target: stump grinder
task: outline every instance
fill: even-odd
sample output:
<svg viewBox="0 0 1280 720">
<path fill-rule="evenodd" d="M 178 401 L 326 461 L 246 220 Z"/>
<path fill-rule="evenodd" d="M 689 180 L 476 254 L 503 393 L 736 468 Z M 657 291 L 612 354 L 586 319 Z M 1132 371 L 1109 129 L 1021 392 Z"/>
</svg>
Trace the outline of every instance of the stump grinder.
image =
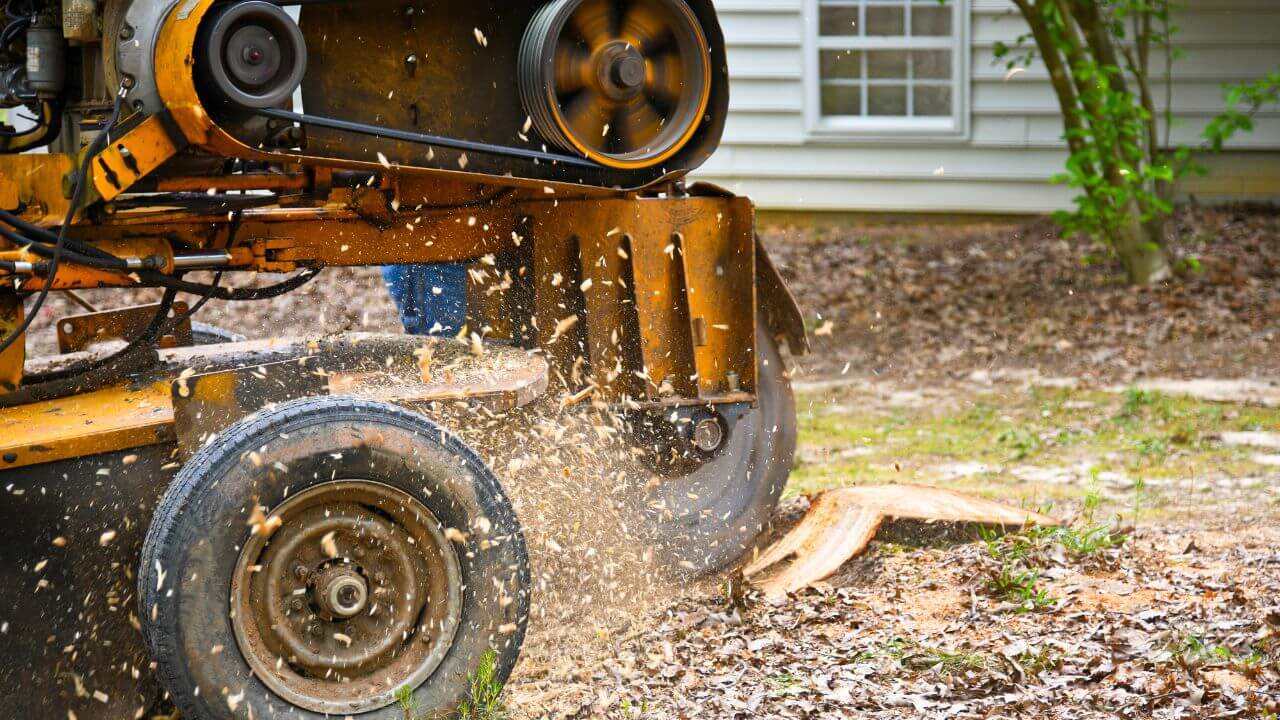
<svg viewBox="0 0 1280 720">
<path fill-rule="evenodd" d="M 468 697 L 468 677 L 490 657 L 504 679 L 519 653 L 530 604 L 530 569 L 520 525 L 495 475 L 432 409 L 459 402 L 503 411 L 532 402 L 549 389 L 617 408 L 661 482 L 646 490 L 645 522 L 674 567 L 706 572 L 734 562 L 750 547 L 779 499 L 795 446 L 795 409 L 779 349 L 807 347 L 801 315 L 755 237 L 752 203 L 712 186 L 683 182 L 718 146 L 729 105 L 724 39 L 709 0 L 7 0 L 0 56 L 0 328 L 0 573 L 0 676 L 7 718 L 137 718 L 168 701 L 186 718 L 402 718 L 397 696 L 432 717 L 449 715 Z M 326 267 L 463 262 L 470 267 L 469 328 L 485 349 L 453 340 L 349 334 L 250 341 L 191 322 L 207 301 L 262 301 L 299 288 Z M 50 294 L 102 288 L 161 288 L 159 303 L 79 313 L 55 323 L 60 356 L 27 357 L 28 330 Z"/>
</svg>

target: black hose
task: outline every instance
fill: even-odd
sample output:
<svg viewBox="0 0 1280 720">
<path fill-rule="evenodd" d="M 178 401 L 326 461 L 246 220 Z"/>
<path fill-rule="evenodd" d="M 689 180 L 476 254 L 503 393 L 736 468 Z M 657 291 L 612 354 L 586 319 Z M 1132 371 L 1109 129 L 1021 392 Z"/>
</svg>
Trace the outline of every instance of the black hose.
<svg viewBox="0 0 1280 720">
<path fill-rule="evenodd" d="M 107 357 L 83 361 L 71 366 L 46 373 L 30 375 L 24 378 L 24 385 L 12 393 L 0 396 L 0 408 L 60 398 L 73 394 L 92 391 L 116 382 L 125 371 L 142 370 L 155 364 L 155 355 L 147 355 L 157 340 L 200 311 L 213 297 L 212 291 L 207 293 L 186 311 L 165 321 L 178 291 L 168 290 L 162 299 L 158 310 L 146 329 L 121 350 Z M 223 274 L 220 270 L 208 288 L 219 287 Z M 12 396 L 20 396 L 14 402 L 9 401 Z"/>
<path fill-rule="evenodd" d="M 85 256 L 77 250 L 70 250 L 64 249 L 62 253 L 62 259 L 83 265 L 100 269 L 115 270 L 127 270 L 128 266 L 125 260 L 118 258 L 105 259 Z M 19 235 L 0 226 L 0 236 L 13 243 L 23 246 L 32 253 L 51 260 L 56 250 L 46 244 L 35 242 L 25 236 Z"/>
<path fill-rule="evenodd" d="M 116 364 L 120 360 L 136 351 L 140 347 L 153 345 L 155 341 L 164 335 L 160 331 L 168 314 L 172 308 L 178 291 L 170 290 L 165 293 L 153 318 L 140 334 L 131 340 L 121 350 L 106 357 L 81 360 L 55 370 L 25 375 L 23 379 L 24 386 L 35 385 L 62 380 L 81 375 L 104 366 Z"/>
<path fill-rule="evenodd" d="M 212 293 L 212 299 L 235 302 L 258 301 L 276 298 L 300 288 L 320 274 L 322 268 L 309 268 L 292 277 L 275 285 L 260 288 L 228 289 L 186 281 L 153 271 L 135 271 L 144 284 L 174 289 L 193 294 L 202 294 L 207 291 Z"/>
<path fill-rule="evenodd" d="M 27 243 L 40 242 L 47 244 L 53 244 L 57 242 L 58 234 L 30 223 L 7 211 L 0 210 L 0 220 L 12 226 L 25 236 L 22 241 Z M 67 238 L 66 243 L 82 255 L 112 260 L 115 256 L 92 245 L 74 238 Z M 4 234 L 5 229 L 0 225 L 0 234 Z"/>
</svg>

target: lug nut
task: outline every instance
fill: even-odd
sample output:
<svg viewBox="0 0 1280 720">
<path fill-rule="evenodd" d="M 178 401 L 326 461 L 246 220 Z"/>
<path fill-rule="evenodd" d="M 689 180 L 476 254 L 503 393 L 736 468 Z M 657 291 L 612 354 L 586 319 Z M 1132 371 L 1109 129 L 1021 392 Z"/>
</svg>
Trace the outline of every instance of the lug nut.
<svg viewBox="0 0 1280 720">
<path fill-rule="evenodd" d="M 294 569 L 295 576 L 299 579 L 306 579 L 309 574 L 308 570 L 304 565 L 298 564 Z"/>
<path fill-rule="evenodd" d="M 305 604 L 301 597 L 293 597 L 288 604 L 289 608 L 294 611 L 300 611 L 304 609 Z"/>
</svg>

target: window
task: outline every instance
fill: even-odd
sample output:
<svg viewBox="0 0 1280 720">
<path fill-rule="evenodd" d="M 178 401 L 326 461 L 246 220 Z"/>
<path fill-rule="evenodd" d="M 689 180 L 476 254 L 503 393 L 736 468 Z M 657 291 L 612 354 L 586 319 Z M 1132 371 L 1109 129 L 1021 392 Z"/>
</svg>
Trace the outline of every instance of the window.
<svg viewBox="0 0 1280 720">
<path fill-rule="evenodd" d="M 963 0 L 810 0 L 809 118 L 813 131 L 875 135 L 956 136 L 965 131 L 967 57 Z"/>
</svg>

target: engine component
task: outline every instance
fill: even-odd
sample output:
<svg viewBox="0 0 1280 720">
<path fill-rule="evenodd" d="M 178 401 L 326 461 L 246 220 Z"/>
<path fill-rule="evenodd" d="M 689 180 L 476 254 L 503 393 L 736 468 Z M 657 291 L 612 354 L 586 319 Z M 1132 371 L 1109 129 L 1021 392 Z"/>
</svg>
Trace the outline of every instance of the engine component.
<svg viewBox="0 0 1280 720">
<path fill-rule="evenodd" d="M 9 65 L 0 70 L 0 104 L 10 107 L 22 105 L 35 99 L 27 80 L 26 69 L 24 65 Z"/>
<path fill-rule="evenodd" d="M 62 11 L 62 34 L 71 45 L 80 45 L 97 41 L 101 36 L 101 29 L 98 19 L 98 5 L 97 0 L 63 0 Z"/>
<path fill-rule="evenodd" d="M 280 104 L 291 97 L 301 82 L 307 66 L 306 42 L 296 23 L 280 6 L 258 0 L 230 4 L 214 10 L 204 24 L 197 44 L 199 83 L 201 92 L 218 100 L 225 106 L 245 108 L 269 108 Z"/>
<path fill-rule="evenodd" d="M 42 19 L 27 29 L 26 36 L 26 69 L 28 85 L 41 97 L 46 98 L 56 97 L 64 89 L 66 81 L 65 43 L 60 26 L 51 25 Z"/>
<path fill-rule="evenodd" d="M 710 100 L 710 52 L 697 17 L 684 0 L 633 0 L 623 3 L 600 0 L 556 0 L 538 11 L 527 28 L 520 50 L 519 86 L 523 104 L 539 134 L 554 145 L 577 152 L 610 168 L 631 169 L 657 166 L 674 155 L 695 135 Z"/>
</svg>

